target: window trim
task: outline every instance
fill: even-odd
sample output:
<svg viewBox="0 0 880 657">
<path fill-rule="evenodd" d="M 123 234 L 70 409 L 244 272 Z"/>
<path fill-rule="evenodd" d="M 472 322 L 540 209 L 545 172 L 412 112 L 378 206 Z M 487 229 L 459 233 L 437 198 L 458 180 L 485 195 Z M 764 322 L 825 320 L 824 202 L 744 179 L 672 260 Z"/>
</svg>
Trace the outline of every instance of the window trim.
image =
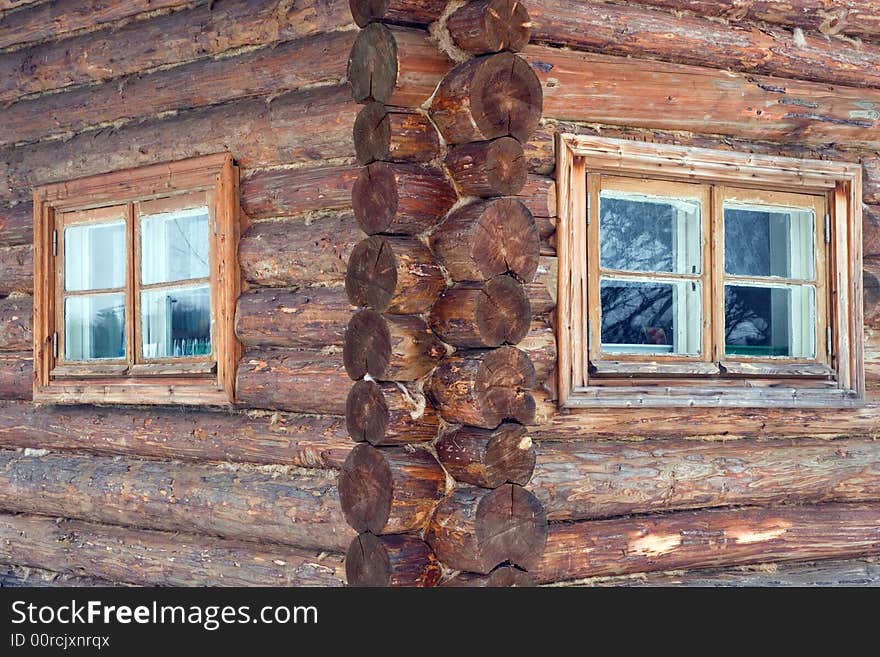
<svg viewBox="0 0 880 657">
<path fill-rule="evenodd" d="M 73 403 L 172 404 L 228 406 L 234 402 L 236 369 L 243 350 L 234 332 L 235 306 L 241 287 L 236 248 L 241 230 L 238 188 L 239 172 L 229 152 L 109 173 L 72 181 L 41 186 L 34 189 L 34 371 L 33 398 L 36 403 Z M 188 362 L 186 367 L 159 361 L 135 365 L 124 377 L 114 371 L 120 363 L 86 365 L 56 363 L 54 336 L 59 319 L 56 289 L 60 274 L 56 270 L 62 260 L 53 256 L 53 236 L 63 213 L 86 211 L 129 204 L 127 220 L 136 223 L 135 206 L 141 203 L 178 196 L 184 198 L 191 193 L 205 193 L 209 201 L 210 250 L 212 261 L 210 280 L 212 303 L 212 361 Z M 132 283 L 132 270 L 138 267 L 131 255 L 139 253 L 139 244 L 127 245 L 126 290 Z M 126 304 L 127 326 L 133 320 L 132 307 L 136 294 L 132 293 Z M 137 348 L 131 339 L 133 331 L 127 330 L 128 349 Z"/>
<path fill-rule="evenodd" d="M 560 406 L 567 408 L 604 406 L 609 407 L 710 407 L 714 406 L 769 407 L 855 406 L 864 402 L 862 278 L 862 225 L 861 216 L 862 170 L 859 164 L 758 155 L 730 151 L 657 144 L 564 133 L 557 135 L 558 221 L 557 225 L 558 287 L 558 385 Z M 829 286 L 828 295 L 832 300 L 832 347 L 835 381 L 820 383 L 808 376 L 783 387 L 773 381 L 747 388 L 734 379 L 727 383 L 704 381 L 700 386 L 676 384 L 677 379 L 658 371 L 657 381 L 628 380 L 628 385 L 591 385 L 587 352 L 588 275 L 586 221 L 575 220 L 586 216 L 588 171 L 615 176 L 641 176 L 661 181 L 709 184 L 771 192 L 823 194 L 828 198 L 832 240 L 828 254 L 829 281 L 837 285 Z"/>
</svg>

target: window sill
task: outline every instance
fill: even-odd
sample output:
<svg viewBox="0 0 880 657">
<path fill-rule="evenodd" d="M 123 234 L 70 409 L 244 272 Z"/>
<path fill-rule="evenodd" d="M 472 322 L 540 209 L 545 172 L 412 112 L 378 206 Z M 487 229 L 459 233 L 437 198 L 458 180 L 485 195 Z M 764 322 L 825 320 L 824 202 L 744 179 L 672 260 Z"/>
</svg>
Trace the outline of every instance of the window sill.
<svg viewBox="0 0 880 657">
<path fill-rule="evenodd" d="M 160 382 L 153 379 L 146 381 L 128 380 L 124 382 L 113 382 L 99 383 L 93 379 L 56 381 L 49 385 L 35 388 L 33 398 L 34 403 L 67 405 L 82 404 L 160 405 L 216 406 L 229 408 L 232 404 L 226 391 L 214 381 L 172 381 Z"/>
<path fill-rule="evenodd" d="M 682 407 L 795 408 L 813 407 L 832 408 L 859 407 L 865 403 L 855 391 L 829 388 L 760 387 L 752 386 L 738 389 L 702 386 L 653 386 L 649 387 L 627 386 L 596 386 L 575 388 L 570 396 L 559 405 L 563 408 L 623 408 Z"/>
</svg>

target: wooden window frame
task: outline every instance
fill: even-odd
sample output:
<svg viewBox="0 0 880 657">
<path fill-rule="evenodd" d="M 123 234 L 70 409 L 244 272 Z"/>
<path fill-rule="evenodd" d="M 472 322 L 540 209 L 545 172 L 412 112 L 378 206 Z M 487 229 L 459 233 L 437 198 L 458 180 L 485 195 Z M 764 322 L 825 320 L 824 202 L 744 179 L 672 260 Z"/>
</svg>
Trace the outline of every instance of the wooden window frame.
<svg viewBox="0 0 880 657">
<path fill-rule="evenodd" d="M 862 276 L 861 168 L 859 164 L 766 156 L 719 150 L 655 144 L 565 133 L 557 136 L 558 221 L 557 226 L 558 279 L 557 304 L 558 375 L 559 405 L 564 408 L 595 407 L 797 407 L 852 406 L 864 403 Z M 590 180 L 598 178 L 587 173 L 626 178 L 640 178 L 658 185 L 687 183 L 752 190 L 758 195 L 792 194 L 824 196 L 830 223 L 831 244 L 827 245 L 827 323 L 831 330 L 832 358 L 822 372 L 812 363 L 790 363 L 790 368 L 746 367 L 716 375 L 698 361 L 692 372 L 679 364 L 688 359 L 671 359 L 667 366 L 657 358 L 634 377 L 631 363 L 611 363 L 599 375 L 590 368 L 588 347 L 591 305 L 595 314 L 598 301 L 597 281 L 591 283 L 588 263 L 598 261 L 598 239 L 588 239 L 587 231 L 597 231 L 597 222 L 586 222 Z M 718 222 L 722 195 L 713 191 L 710 221 Z M 714 228 L 704 239 L 719 240 L 722 232 Z M 598 344 L 598 323 L 593 321 L 593 344 Z M 716 287 L 724 283 L 716 272 L 712 280 Z M 718 313 L 715 302 L 705 311 Z M 737 366 L 749 359 L 737 357 Z M 826 343 L 817 335 L 817 345 Z"/>
<path fill-rule="evenodd" d="M 228 406 L 234 403 L 236 369 L 243 350 L 234 332 L 235 305 L 241 289 L 237 252 L 240 230 L 239 171 L 230 153 L 221 153 L 149 166 L 37 187 L 34 191 L 34 373 L 33 398 L 36 403 L 64 404 L 89 403 L 140 404 L 171 404 Z M 205 199 L 209 209 L 209 274 L 199 284 L 210 283 L 212 352 L 209 356 L 185 358 L 143 358 L 136 336 L 139 332 L 140 277 L 139 208 L 146 207 L 144 215 L 196 204 L 196 197 Z M 111 362 L 63 362 L 63 352 L 63 257 L 63 227 L 66 217 L 82 222 L 96 221 L 110 212 L 126 213 L 126 358 Z"/>
</svg>

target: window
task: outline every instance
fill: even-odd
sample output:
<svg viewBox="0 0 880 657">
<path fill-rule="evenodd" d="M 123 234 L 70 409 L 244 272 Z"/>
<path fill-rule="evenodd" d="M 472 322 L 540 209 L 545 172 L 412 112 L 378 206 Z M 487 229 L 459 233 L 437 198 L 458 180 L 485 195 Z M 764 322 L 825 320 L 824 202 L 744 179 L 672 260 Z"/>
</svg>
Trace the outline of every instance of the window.
<svg viewBox="0 0 880 657">
<path fill-rule="evenodd" d="M 564 406 L 765 406 L 840 405 L 857 403 L 863 394 L 861 319 L 861 264 L 860 169 L 857 165 L 768 157 L 562 134 L 559 147 L 560 222 L 557 231 L 560 280 L 559 292 L 560 400 Z"/>
<path fill-rule="evenodd" d="M 236 256 L 238 232 L 238 172 L 229 154 L 220 154 L 40 187 L 35 190 L 34 401 L 53 403 L 164 403 L 224 405 L 233 402 L 235 369 L 241 352 L 233 331 L 234 309 L 240 286 Z"/>
</svg>

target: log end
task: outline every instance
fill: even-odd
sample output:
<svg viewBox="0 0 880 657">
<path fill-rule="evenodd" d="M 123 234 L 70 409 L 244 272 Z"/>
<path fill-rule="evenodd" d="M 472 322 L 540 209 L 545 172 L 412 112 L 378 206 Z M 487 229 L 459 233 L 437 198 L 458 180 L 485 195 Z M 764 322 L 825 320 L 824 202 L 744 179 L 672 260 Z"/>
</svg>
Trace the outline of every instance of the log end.
<svg viewBox="0 0 880 657">
<path fill-rule="evenodd" d="M 355 538 L 350 545 L 345 558 L 346 577 L 349 586 L 362 587 L 383 587 L 396 586 L 429 587 L 435 586 L 439 582 L 441 571 L 438 561 L 428 545 L 416 537 L 401 535 L 378 537 L 368 533 L 364 533 Z"/>
<path fill-rule="evenodd" d="M 353 98 L 358 104 L 373 101 L 384 103 L 389 99 L 397 83 L 398 69 L 397 46 L 392 32 L 386 27 L 378 23 L 370 23 L 359 32 L 349 56 L 347 75 Z"/>
<path fill-rule="evenodd" d="M 366 234 L 371 235 L 388 231 L 398 210 L 399 199 L 397 189 L 397 185 L 393 171 L 389 165 L 382 162 L 374 162 L 367 166 L 363 167 L 352 189 L 352 208 L 359 226 Z"/>
<path fill-rule="evenodd" d="M 379 312 L 383 312 L 388 308 L 397 285 L 397 273 L 393 249 L 383 237 L 373 236 L 362 241 L 355 246 L 349 259 L 345 281 L 346 292 L 352 304 L 358 306 L 368 306 Z"/>
<path fill-rule="evenodd" d="M 531 307 L 522 285 L 510 276 L 502 275 L 490 279 L 484 287 L 484 297 L 482 303 L 478 306 L 476 319 L 482 335 L 484 335 L 488 346 L 499 346 L 503 344 L 517 345 L 529 332 L 531 316 Z"/>
<path fill-rule="evenodd" d="M 477 540 L 487 554 L 505 556 L 502 560 L 529 570 L 537 567 L 546 545 L 548 533 L 548 521 L 542 505 L 536 497 L 518 485 L 506 484 L 488 493 L 480 502 L 477 511 L 479 521 L 476 527 Z"/>
<path fill-rule="evenodd" d="M 531 36 L 531 19 L 523 3 L 516 0 L 484 0 L 468 4 L 454 12 L 448 20 L 448 27 L 455 43 L 465 51 L 478 55 L 505 51 L 521 51 L 528 43 Z"/>
<path fill-rule="evenodd" d="M 350 320 L 346 330 L 343 351 L 343 360 L 346 371 L 352 380 L 359 381 L 367 374 L 376 379 L 383 379 L 391 358 L 391 337 L 386 323 L 380 314 L 370 309 L 364 309 L 357 312 Z"/>
<path fill-rule="evenodd" d="M 338 483 L 340 503 L 344 515 L 349 525 L 359 532 L 382 533 L 389 517 L 391 508 L 393 483 L 391 470 L 378 449 L 366 444 L 360 444 L 353 449 L 344 463 L 341 470 Z"/>
<path fill-rule="evenodd" d="M 357 442 L 368 442 L 372 444 L 378 444 L 386 434 L 389 410 L 379 385 L 373 381 L 360 380 L 356 382 L 349 391 L 346 403 L 346 424 L 350 437 Z"/>
<path fill-rule="evenodd" d="M 358 163 L 365 165 L 378 160 L 385 160 L 389 155 L 391 136 L 390 123 L 386 107 L 382 103 L 370 102 L 357 114 L 353 130 L 353 139 Z"/>
</svg>

